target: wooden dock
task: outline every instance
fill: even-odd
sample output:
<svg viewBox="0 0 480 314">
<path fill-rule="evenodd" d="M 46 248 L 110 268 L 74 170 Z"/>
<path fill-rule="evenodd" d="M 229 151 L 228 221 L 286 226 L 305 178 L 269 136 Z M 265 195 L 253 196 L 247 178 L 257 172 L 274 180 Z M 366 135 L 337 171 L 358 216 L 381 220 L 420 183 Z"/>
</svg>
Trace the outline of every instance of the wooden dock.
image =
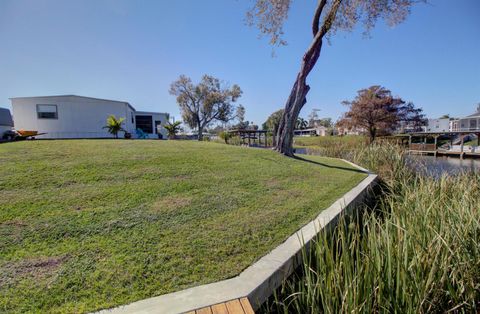
<svg viewBox="0 0 480 314">
<path fill-rule="evenodd" d="M 463 131 L 441 132 L 424 132 L 408 134 L 408 149 L 409 154 L 430 155 L 436 156 L 440 155 L 445 156 L 456 156 L 462 159 L 465 157 L 480 157 L 480 152 L 477 147 L 480 147 L 480 134 L 477 129 L 470 131 Z M 464 144 L 465 137 L 471 134 L 477 134 L 477 145 L 474 149 L 468 148 Z M 450 149 L 445 149 L 438 146 L 438 138 L 443 135 L 450 136 Z M 454 146 L 452 136 L 459 136 L 460 140 L 460 145 Z M 412 143 L 412 137 L 420 137 L 424 140 L 419 143 Z M 432 143 L 427 143 L 427 138 L 433 138 L 434 142 Z"/>
<path fill-rule="evenodd" d="M 447 156 L 458 157 L 462 159 L 466 157 L 480 157 L 480 153 L 464 151 L 465 152 L 454 151 L 441 149 L 431 150 L 425 150 L 409 149 L 408 152 L 409 154 L 418 155 L 432 155 L 436 157 L 437 156 Z"/>
<path fill-rule="evenodd" d="M 186 313 L 189 314 L 254 314 L 253 309 L 248 299 L 246 298 L 236 299 L 223 303 L 216 304 L 193 311 Z"/>
</svg>

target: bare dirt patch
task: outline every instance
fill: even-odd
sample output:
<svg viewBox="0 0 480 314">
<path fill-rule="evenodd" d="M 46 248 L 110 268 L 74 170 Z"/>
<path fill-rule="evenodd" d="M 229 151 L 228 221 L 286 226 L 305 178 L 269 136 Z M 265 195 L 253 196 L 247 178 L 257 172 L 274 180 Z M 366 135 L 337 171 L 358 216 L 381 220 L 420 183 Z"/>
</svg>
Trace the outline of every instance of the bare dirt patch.
<svg viewBox="0 0 480 314">
<path fill-rule="evenodd" d="M 66 259 L 65 257 L 49 257 L 45 258 L 30 259 L 13 262 L 8 262 L 0 267 L 0 286 L 13 283 L 21 279 L 30 278 L 36 280 L 42 280 L 55 275 L 60 267 Z"/>
</svg>

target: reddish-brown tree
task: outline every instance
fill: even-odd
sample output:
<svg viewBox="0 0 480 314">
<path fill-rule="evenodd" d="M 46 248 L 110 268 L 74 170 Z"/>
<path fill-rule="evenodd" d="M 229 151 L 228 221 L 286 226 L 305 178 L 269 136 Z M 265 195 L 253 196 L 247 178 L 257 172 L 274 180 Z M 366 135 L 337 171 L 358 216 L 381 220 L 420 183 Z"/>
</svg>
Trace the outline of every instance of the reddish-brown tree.
<svg viewBox="0 0 480 314">
<path fill-rule="evenodd" d="M 313 16 L 312 27 L 312 40 L 302 59 L 299 71 L 286 103 L 284 112 L 277 133 L 276 150 L 284 155 L 293 156 L 293 137 L 295 125 L 301 109 L 306 103 L 306 96 L 310 88 L 305 81 L 318 60 L 324 39 L 338 30 L 352 30 L 358 22 L 363 23 L 366 33 L 373 27 L 378 19 L 385 19 L 391 26 L 400 23 L 407 17 L 413 4 L 422 0 L 318 0 Z M 292 0 L 256 0 L 255 5 L 247 14 L 247 20 L 250 25 L 254 25 L 264 34 L 270 37 L 270 44 L 275 45 L 282 45 L 286 44 L 282 38 L 284 21 L 287 19 L 290 6 Z"/>
<path fill-rule="evenodd" d="M 394 97 L 389 89 L 379 86 L 372 86 L 368 88 L 360 90 L 354 101 L 344 101 L 343 104 L 349 107 L 349 111 L 345 113 L 344 117 L 338 124 L 344 127 L 353 127 L 363 129 L 368 133 L 371 144 L 374 140 L 379 132 L 387 133 L 394 129 L 402 122 L 415 125 L 421 124 L 425 122 L 425 118 L 422 113 L 422 109 L 414 107 L 413 103 L 407 103 L 399 97 Z"/>
</svg>

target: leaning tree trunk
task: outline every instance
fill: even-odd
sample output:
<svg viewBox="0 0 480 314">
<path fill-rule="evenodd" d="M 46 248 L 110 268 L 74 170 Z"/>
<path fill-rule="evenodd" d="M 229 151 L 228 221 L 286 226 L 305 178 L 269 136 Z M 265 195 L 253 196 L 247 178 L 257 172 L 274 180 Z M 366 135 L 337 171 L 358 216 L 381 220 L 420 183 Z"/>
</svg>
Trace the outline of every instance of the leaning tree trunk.
<svg viewBox="0 0 480 314">
<path fill-rule="evenodd" d="M 293 156 L 293 139 L 295 126 L 295 122 L 297 119 L 301 109 L 306 102 L 306 96 L 310 88 L 309 87 L 304 80 L 299 79 L 303 73 L 299 73 L 299 74 L 287 102 L 277 133 L 277 140 L 275 148 L 277 152 L 281 153 L 287 156 Z"/>
<path fill-rule="evenodd" d="M 274 128 L 272 131 L 272 146 L 275 147 L 276 147 L 277 137 L 277 128 Z"/>
<path fill-rule="evenodd" d="M 323 38 L 330 29 L 335 18 L 339 6 L 342 0 L 337 0 L 332 4 L 328 13 L 324 19 L 320 29 L 319 23 L 322 13 L 327 1 L 321 0 L 316 9 L 313 22 L 313 40 L 310 46 L 307 50 L 302 59 L 301 67 L 287 101 L 283 115 L 281 119 L 277 133 L 277 142 L 275 148 L 276 151 L 287 156 L 294 157 L 293 142 L 295 124 L 299 115 L 300 111 L 306 102 L 306 96 L 310 88 L 306 83 L 307 77 L 315 65 L 320 55 Z"/>
<path fill-rule="evenodd" d="M 376 135 L 376 128 L 374 127 L 370 127 L 369 130 L 369 144 L 371 144 L 375 141 Z"/>
</svg>

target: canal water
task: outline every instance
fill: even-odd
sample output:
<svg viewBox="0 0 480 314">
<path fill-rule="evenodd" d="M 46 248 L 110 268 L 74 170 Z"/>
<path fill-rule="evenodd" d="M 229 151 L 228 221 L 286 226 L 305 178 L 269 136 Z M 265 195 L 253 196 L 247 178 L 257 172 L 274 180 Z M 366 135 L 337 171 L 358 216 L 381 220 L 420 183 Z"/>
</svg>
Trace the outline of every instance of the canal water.
<svg viewBox="0 0 480 314">
<path fill-rule="evenodd" d="M 473 172 L 480 173 L 480 159 L 467 158 L 463 159 L 452 157 L 439 157 L 420 155 L 407 155 L 407 165 L 416 171 L 422 174 L 438 178 L 444 174 L 453 175 L 457 175 L 469 172 Z M 306 148 L 296 148 L 295 152 L 298 154 L 315 154 L 315 152 L 308 151 Z"/>
<path fill-rule="evenodd" d="M 407 158 L 407 164 L 415 170 L 421 173 L 429 176 L 438 177 L 442 176 L 443 174 L 456 175 L 468 172 L 473 172 L 480 173 L 480 159 L 473 159 L 469 158 L 463 159 L 452 157 L 436 157 L 432 156 L 410 155 Z"/>
</svg>

